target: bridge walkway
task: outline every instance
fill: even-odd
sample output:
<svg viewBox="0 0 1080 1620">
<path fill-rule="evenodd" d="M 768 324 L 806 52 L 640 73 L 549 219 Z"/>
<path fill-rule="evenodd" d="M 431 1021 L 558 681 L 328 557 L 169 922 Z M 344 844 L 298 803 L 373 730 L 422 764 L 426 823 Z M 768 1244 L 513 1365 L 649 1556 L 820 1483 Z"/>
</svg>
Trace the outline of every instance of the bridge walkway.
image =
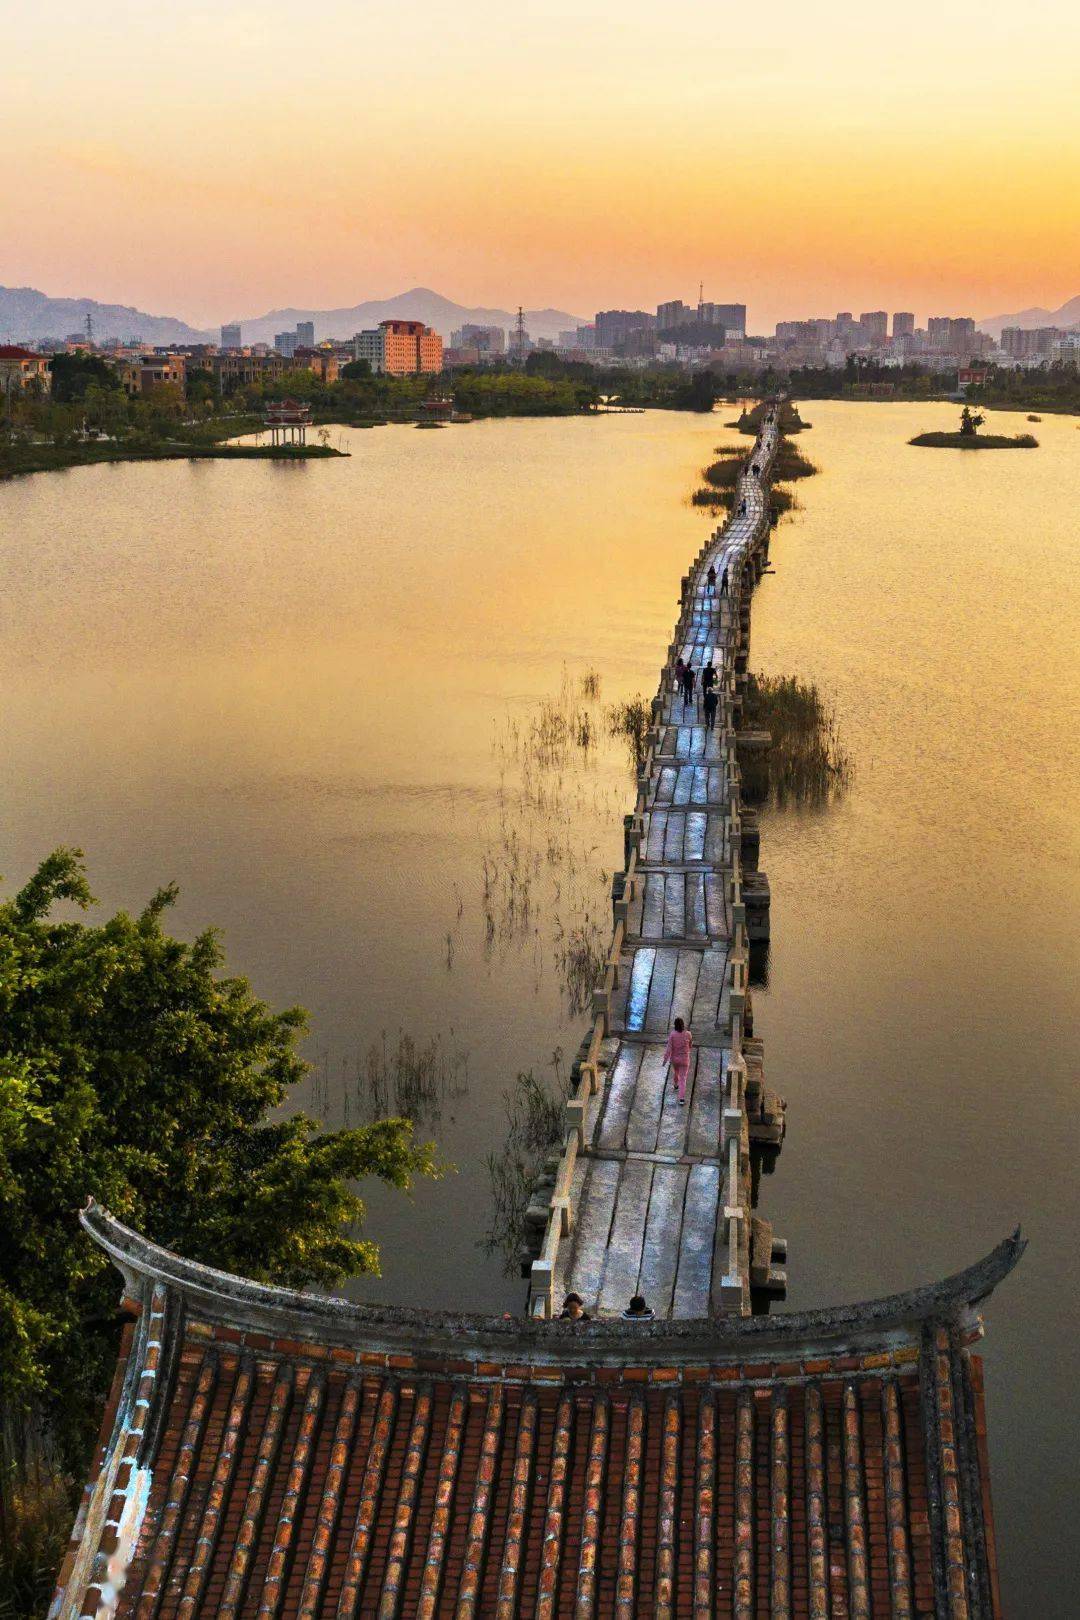
<svg viewBox="0 0 1080 1620">
<path fill-rule="evenodd" d="M 732 1041 L 740 1041 L 739 976 L 732 955 L 745 954 L 745 928 L 733 919 L 733 872 L 737 870 L 737 781 L 731 715 L 740 631 L 740 602 L 751 581 L 744 559 L 768 530 L 766 476 L 777 445 L 775 429 L 759 436 L 735 497 L 747 507 L 716 532 L 684 586 L 683 610 L 654 705 L 654 726 L 628 843 L 633 846 L 617 919 L 607 985 L 598 992 L 598 1035 L 571 1110 L 576 1138 L 551 1221 L 563 1230 L 547 1246 L 551 1273 L 540 1272 L 548 1310 L 573 1289 L 591 1315 L 618 1315 L 634 1293 L 642 1293 L 658 1317 L 697 1317 L 749 1306 L 749 1201 L 745 1118 L 724 1125 L 725 1096 L 730 1104 Z M 662 1062 L 667 1035 L 676 1016 L 682 1016 L 695 1038 L 685 1106 L 679 1105 L 673 1077 Z M 706 729 L 701 707 L 700 671 L 713 660 L 722 704 L 716 729 Z M 699 672 L 696 700 L 687 706 L 676 689 L 674 663 L 680 653 Z M 709 591 L 706 577 L 710 563 L 729 576 L 730 594 Z M 741 1224 L 731 1222 L 731 1210 L 742 1210 Z"/>
</svg>

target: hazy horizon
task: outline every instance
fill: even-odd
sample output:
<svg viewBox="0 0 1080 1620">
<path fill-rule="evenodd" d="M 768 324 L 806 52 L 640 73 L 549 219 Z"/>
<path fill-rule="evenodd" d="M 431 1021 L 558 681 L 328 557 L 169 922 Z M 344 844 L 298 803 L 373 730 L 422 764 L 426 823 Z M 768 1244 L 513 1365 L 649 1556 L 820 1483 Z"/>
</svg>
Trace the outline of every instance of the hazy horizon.
<svg viewBox="0 0 1080 1620">
<path fill-rule="evenodd" d="M 459 297 L 426 283 L 415 283 L 393 292 L 366 293 L 343 300 L 314 299 L 304 302 L 294 298 L 274 307 L 256 308 L 252 299 L 242 308 L 205 319 L 194 317 L 183 305 L 149 308 L 119 291 L 109 297 L 90 290 L 73 291 L 42 287 L 25 287 L 54 301 L 71 300 L 136 308 L 144 315 L 181 321 L 194 328 L 209 331 L 231 322 L 264 321 L 273 316 L 310 311 L 327 313 L 371 303 L 395 303 L 415 293 L 430 294 L 458 305 L 463 311 L 497 310 L 512 317 L 514 312 L 509 299 L 496 297 L 483 303 L 463 292 Z M 1001 315 L 1042 308 L 1051 313 L 1080 296 L 1076 291 L 1050 300 L 1033 295 L 1014 311 L 994 310 L 975 315 L 976 322 L 997 320 Z M 596 311 L 562 309 L 551 301 L 530 304 L 525 313 L 563 312 L 574 320 L 591 321 Z M 806 318 L 834 318 L 836 309 L 795 307 L 775 318 L 779 321 Z M 862 306 L 848 298 L 846 307 L 857 316 L 865 310 L 887 307 L 890 318 L 895 310 L 912 308 L 900 301 L 887 305 L 871 299 Z M 924 325 L 930 314 L 972 315 L 972 306 L 914 311 L 918 325 Z M 661 300 L 628 299 L 624 305 L 601 304 L 597 308 L 618 307 L 650 309 Z M 755 323 L 752 305 L 748 313 L 748 331 L 763 332 L 774 327 L 775 321 Z M 16 291 L 24 288 L 0 284 L 0 291 Z M 687 303 L 696 303 L 696 295 L 682 294 Z M 1080 285 L 1080 270 L 1072 279 Z M 711 294 L 706 286 L 704 295 L 707 300 Z M 735 301 L 747 302 L 734 293 Z"/>
<path fill-rule="evenodd" d="M 916 1 L 901 17 L 834 0 L 809 10 L 785 0 L 739 19 L 676 0 L 661 13 L 641 1 L 514 13 L 490 0 L 467 0 L 451 14 L 421 0 L 380 11 L 333 1 L 303 16 L 278 0 L 255 6 L 184 0 L 167 12 L 121 0 L 102 0 L 91 18 L 71 0 L 45 0 L 6 19 L 7 84 L 0 120 L 10 172 L 21 176 L 17 239 L 6 242 L 0 281 L 177 315 L 198 327 L 287 305 L 325 309 L 425 284 L 464 304 L 561 308 L 580 313 L 678 298 L 746 301 L 756 331 L 783 319 L 850 308 L 993 314 L 1040 304 L 1052 309 L 1078 292 L 1080 210 L 1069 182 L 1080 156 L 1073 86 L 1080 17 L 1061 0 L 1040 0 L 1025 12 Z"/>
</svg>

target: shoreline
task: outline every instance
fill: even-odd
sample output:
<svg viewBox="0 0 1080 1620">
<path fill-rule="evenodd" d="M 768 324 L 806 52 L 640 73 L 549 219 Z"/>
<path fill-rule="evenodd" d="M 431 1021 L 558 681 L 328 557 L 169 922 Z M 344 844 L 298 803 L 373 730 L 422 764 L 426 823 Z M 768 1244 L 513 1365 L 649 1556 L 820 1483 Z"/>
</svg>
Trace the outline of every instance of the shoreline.
<svg viewBox="0 0 1080 1620">
<path fill-rule="evenodd" d="M 268 460 L 294 462 L 349 456 L 349 452 L 326 446 L 248 446 L 222 443 L 218 444 L 171 444 L 147 447 L 127 447 L 97 444 L 83 444 L 64 447 L 52 445 L 9 447 L 0 451 L 0 482 L 18 477 L 79 467 L 145 461 L 200 460 Z"/>
</svg>

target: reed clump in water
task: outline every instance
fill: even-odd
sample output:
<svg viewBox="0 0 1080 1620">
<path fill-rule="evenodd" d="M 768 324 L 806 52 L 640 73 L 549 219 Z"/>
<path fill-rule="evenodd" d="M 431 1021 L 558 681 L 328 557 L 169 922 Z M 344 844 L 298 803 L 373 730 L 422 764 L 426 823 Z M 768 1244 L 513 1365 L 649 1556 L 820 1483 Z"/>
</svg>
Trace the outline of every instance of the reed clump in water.
<svg viewBox="0 0 1080 1620">
<path fill-rule="evenodd" d="M 582 1013 L 589 1007 L 594 986 L 603 977 L 607 939 L 604 923 L 587 911 L 581 921 L 564 934 L 558 921 L 555 948 L 556 966 L 566 993 L 568 1010 L 573 1016 Z"/>
<path fill-rule="evenodd" d="M 558 1047 L 552 1055 L 553 1082 L 538 1078 L 532 1069 L 518 1073 L 514 1085 L 503 1092 L 507 1116 L 507 1133 L 501 1152 L 487 1155 L 490 1194 L 490 1221 L 483 1245 L 487 1253 L 502 1252 L 508 1273 L 520 1264 L 528 1233 L 526 1213 L 544 1161 L 560 1148 L 564 1127 L 564 1111 L 569 1085 L 562 1072 L 562 1051 Z"/>
<path fill-rule="evenodd" d="M 744 446 L 716 446 L 717 459 L 702 470 L 703 485 L 692 494 L 691 501 L 693 505 L 716 510 L 730 510 L 733 505 L 739 477 L 745 460 L 746 452 Z"/>
<path fill-rule="evenodd" d="M 439 1032 L 426 1042 L 419 1042 L 400 1028 L 392 1041 L 385 1030 L 378 1041 L 371 1042 L 365 1053 L 332 1062 L 329 1051 L 318 1052 L 312 1066 L 313 1102 L 323 1118 L 339 1113 L 345 1127 L 363 1121 L 405 1117 L 419 1128 L 440 1122 L 444 1107 L 468 1094 L 468 1051 L 458 1046 L 452 1028 L 446 1041 Z"/>
<path fill-rule="evenodd" d="M 760 401 L 748 410 L 744 404 L 739 419 L 726 425 L 750 436 L 757 436 L 769 408 L 767 401 Z M 801 419 L 797 405 L 790 401 L 780 403 L 778 424 L 781 432 L 787 434 L 801 432 L 812 426 Z"/>
<path fill-rule="evenodd" d="M 854 766 L 842 743 L 834 711 L 815 683 L 792 676 L 749 675 L 743 706 L 743 726 L 768 730 L 773 743 L 766 753 L 750 755 L 741 766 L 744 789 L 750 798 L 777 804 L 822 804 L 849 786 Z"/>
<path fill-rule="evenodd" d="M 564 669 L 558 693 L 540 702 L 523 717 L 509 717 L 495 730 L 493 749 L 499 772 L 497 829 L 481 847 L 479 895 L 485 958 L 521 950 L 533 952 L 537 988 L 552 967 L 571 1013 L 583 1011 L 591 997 L 590 967 L 603 948 L 609 876 L 599 859 L 598 823 L 607 828 L 626 790 L 613 779 L 602 745 L 606 734 L 606 714 L 600 699 L 601 677 L 594 668 L 572 676 Z M 459 897 L 457 918 L 444 958 L 448 970 L 456 971 L 463 907 Z"/>
<path fill-rule="evenodd" d="M 640 772 L 644 764 L 651 722 L 651 706 L 639 695 L 634 698 L 608 706 L 606 713 L 609 736 L 625 738 L 635 771 Z"/>
<path fill-rule="evenodd" d="M 718 459 L 702 470 L 705 483 L 692 494 L 691 504 L 715 510 L 732 510 L 746 454 L 742 446 L 717 446 Z M 797 504 L 791 493 L 776 486 L 815 475 L 820 470 L 795 447 L 785 436 L 780 442 L 771 472 L 772 488 L 768 491 L 773 522 Z"/>
<path fill-rule="evenodd" d="M 780 440 L 771 475 L 774 481 L 785 483 L 816 475 L 820 469 L 805 456 L 801 452 L 786 436 Z"/>
</svg>

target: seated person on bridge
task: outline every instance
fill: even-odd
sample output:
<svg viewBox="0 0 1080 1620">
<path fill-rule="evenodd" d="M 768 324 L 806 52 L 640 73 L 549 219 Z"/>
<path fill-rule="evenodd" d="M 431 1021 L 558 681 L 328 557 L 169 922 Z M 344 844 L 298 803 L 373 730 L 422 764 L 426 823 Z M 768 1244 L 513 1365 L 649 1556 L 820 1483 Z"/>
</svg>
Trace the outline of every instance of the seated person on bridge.
<svg viewBox="0 0 1080 1620">
<path fill-rule="evenodd" d="M 562 1309 L 559 1314 L 559 1320 L 583 1321 L 590 1320 L 589 1314 L 584 1310 L 584 1303 L 580 1295 L 575 1292 L 570 1292 L 565 1297 Z"/>
<path fill-rule="evenodd" d="M 624 1320 L 650 1321 L 654 1319 L 654 1312 L 648 1305 L 644 1297 L 636 1293 L 631 1299 L 627 1308 L 622 1314 Z"/>
</svg>

